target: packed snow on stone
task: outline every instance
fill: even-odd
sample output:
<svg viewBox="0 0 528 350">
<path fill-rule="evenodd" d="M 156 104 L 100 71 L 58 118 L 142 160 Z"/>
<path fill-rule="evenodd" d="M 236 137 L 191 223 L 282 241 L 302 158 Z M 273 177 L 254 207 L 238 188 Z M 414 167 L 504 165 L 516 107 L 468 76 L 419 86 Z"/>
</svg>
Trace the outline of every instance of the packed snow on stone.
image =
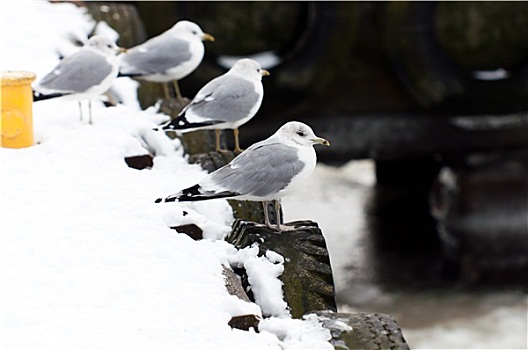
<svg viewBox="0 0 528 350">
<path fill-rule="evenodd" d="M 1 232 L 0 343 L 3 348 L 106 348 L 239 349 L 332 348 L 328 342 L 330 335 L 314 316 L 301 320 L 292 319 L 282 296 L 279 277 L 283 268 L 283 257 L 272 252 L 258 258 L 255 248 L 237 249 L 223 240 L 233 220 L 231 208 L 225 199 L 185 204 L 155 204 L 153 200 L 194 184 L 206 174 L 198 165 L 189 165 L 178 141 L 151 129 L 168 119 L 153 107 L 143 111 L 139 109 L 135 96 L 136 83 L 128 78 L 119 78 L 113 88 L 125 103 L 105 108 L 101 100 L 92 102 L 93 124 L 80 120 L 78 103 L 50 99 L 33 104 L 35 145 L 24 149 L 0 149 L 1 167 Z M 1 2 L 0 23 L 1 70 L 33 71 L 41 78 L 56 65 L 60 58 L 78 49 L 74 42 L 83 42 L 96 24 L 84 10 L 71 4 L 34 1 Z M 248 271 L 257 303 L 245 302 L 229 294 L 225 288 L 222 266 L 244 266 Z M 231 328 L 228 323 L 232 316 L 254 313 L 263 317 L 258 330 L 243 331 Z M 152 169 L 139 170 L 128 168 L 124 157 L 148 154 L 155 155 Z M 196 241 L 168 227 L 193 223 L 203 229 L 205 239 Z M 97 29 L 112 36 L 113 30 L 101 23 Z"/>
</svg>

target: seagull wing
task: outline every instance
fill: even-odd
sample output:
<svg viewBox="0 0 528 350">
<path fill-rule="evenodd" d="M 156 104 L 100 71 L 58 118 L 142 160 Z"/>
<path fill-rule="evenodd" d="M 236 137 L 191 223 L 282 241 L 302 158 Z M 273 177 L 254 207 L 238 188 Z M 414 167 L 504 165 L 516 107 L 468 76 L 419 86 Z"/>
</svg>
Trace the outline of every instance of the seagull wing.
<svg viewBox="0 0 528 350">
<path fill-rule="evenodd" d="M 113 65 L 107 60 L 105 56 L 92 50 L 82 49 L 76 53 L 63 59 L 55 68 L 52 72 L 48 73 L 39 83 L 39 88 L 50 92 L 65 93 L 80 93 L 84 92 L 93 86 L 100 84 L 113 71 Z"/>
</svg>

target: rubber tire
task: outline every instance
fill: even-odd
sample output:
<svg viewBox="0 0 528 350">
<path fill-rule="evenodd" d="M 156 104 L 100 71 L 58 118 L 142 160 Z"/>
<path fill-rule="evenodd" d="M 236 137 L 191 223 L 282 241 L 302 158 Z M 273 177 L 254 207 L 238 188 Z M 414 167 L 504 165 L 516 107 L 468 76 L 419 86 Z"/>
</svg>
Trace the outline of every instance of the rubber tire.
<svg viewBox="0 0 528 350">
<path fill-rule="evenodd" d="M 405 340 L 401 330 L 397 323 L 390 315 L 375 313 L 336 313 L 324 311 L 315 313 L 324 327 L 330 330 L 332 337 L 330 341 L 336 349 L 357 349 L 380 350 L 384 349 L 397 350 L 408 350 L 409 346 Z M 347 325 L 350 329 L 346 331 L 343 327 L 343 323 Z"/>
<path fill-rule="evenodd" d="M 387 18 L 384 25 L 386 29 L 386 50 L 393 69 L 398 77 L 409 92 L 420 104 L 428 110 L 440 113 L 477 114 L 511 113 L 528 109 L 528 61 L 515 69 L 508 78 L 499 80 L 478 80 L 473 77 L 473 71 L 461 67 L 454 63 L 441 48 L 438 42 L 435 31 L 435 14 L 438 6 L 438 2 L 412 2 L 404 3 L 395 2 L 387 4 Z"/>
<path fill-rule="evenodd" d="M 309 221 L 300 221 L 287 224 L 295 227 L 295 230 L 279 233 L 262 225 L 257 225 L 252 222 L 237 220 L 233 225 L 233 230 L 226 240 L 239 249 L 258 244 L 259 248 L 259 256 L 264 255 L 269 250 L 276 252 L 284 257 L 284 270 L 280 278 L 283 283 L 283 290 L 284 298 L 290 309 L 293 318 L 302 318 L 304 314 L 322 310 L 336 311 L 335 290 L 329 256 L 325 241 L 321 231 L 316 223 Z M 250 287 L 244 270 L 237 271 L 241 276 L 245 287 Z M 248 293 L 251 299 L 252 294 Z"/>
<path fill-rule="evenodd" d="M 118 45 L 122 47 L 129 48 L 144 42 L 147 38 L 145 28 L 142 20 L 136 8 L 133 4 L 129 4 L 122 2 L 86 2 L 86 6 L 90 14 L 96 22 L 103 21 L 107 23 L 111 27 L 118 32 L 120 36 L 117 42 Z"/>
</svg>

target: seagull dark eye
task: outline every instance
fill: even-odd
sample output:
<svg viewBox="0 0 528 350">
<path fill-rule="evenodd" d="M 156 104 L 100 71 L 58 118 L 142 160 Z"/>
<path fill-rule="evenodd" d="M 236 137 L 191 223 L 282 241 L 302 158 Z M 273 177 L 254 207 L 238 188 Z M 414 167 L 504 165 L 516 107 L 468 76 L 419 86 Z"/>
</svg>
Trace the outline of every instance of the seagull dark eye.
<svg viewBox="0 0 528 350">
<path fill-rule="evenodd" d="M 198 34 L 197 31 L 192 31 L 193 36 L 194 35 Z"/>
<path fill-rule="evenodd" d="M 302 131 L 298 131 L 297 134 L 298 135 L 301 137 L 304 137 L 305 135 L 306 134 Z"/>
</svg>

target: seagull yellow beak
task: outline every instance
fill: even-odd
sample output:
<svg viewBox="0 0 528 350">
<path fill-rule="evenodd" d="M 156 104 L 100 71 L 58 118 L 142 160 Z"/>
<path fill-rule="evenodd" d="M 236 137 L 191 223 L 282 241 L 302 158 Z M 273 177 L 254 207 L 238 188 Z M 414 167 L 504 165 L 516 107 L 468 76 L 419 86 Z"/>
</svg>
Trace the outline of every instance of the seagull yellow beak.
<svg viewBox="0 0 528 350">
<path fill-rule="evenodd" d="M 127 51 L 127 49 L 123 47 L 118 47 L 117 51 L 119 52 L 117 53 L 126 53 Z"/>
<path fill-rule="evenodd" d="M 214 36 L 210 34 L 206 33 L 204 33 L 202 37 L 202 40 L 207 41 L 209 41 L 214 42 L 215 40 Z"/>
<path fill-rule="evenodd" d="M 264 76 L 269 76 L 270 74 L 270 72 L 264 69 L 261 70 L 261 75 Z"/>
<path fill-rule="evenodd" d="M 323 138 L 321 138 L 317 137 L 317 138 L 310 140 L 316 144 L 321 144 L 326 146 L 330 146 L 330 145 L 329 141 Z"/>
</svg>

